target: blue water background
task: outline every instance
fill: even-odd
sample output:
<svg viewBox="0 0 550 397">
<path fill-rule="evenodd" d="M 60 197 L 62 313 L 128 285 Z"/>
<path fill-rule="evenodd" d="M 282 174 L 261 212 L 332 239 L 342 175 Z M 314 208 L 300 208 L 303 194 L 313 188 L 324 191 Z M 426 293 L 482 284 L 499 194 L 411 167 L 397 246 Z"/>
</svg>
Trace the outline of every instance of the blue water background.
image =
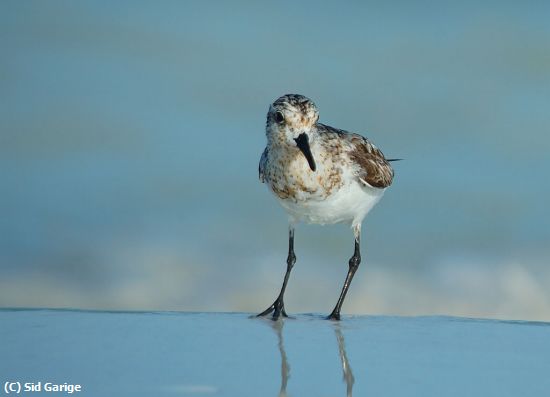
<svg viewBox="0 0 550 397">
<path fill-rule="evenodd" d="M 265 143 L 264 128 L 267 106 L 280 95 L 293 91 L 311 97 L 320 108 L 321 122 L 367 135 L 389 156 L 406 159 L 395 165 L 396 181 L 364 223 L 364 261 L 343 310 L 357 313 L 450 314 L 550 320 L 549 222 L 550 118 L 550 4 L 542 2 L 462 2 L 453 4 L 420 2 L 351 2 L 346 4 L 225 2 L 116 2 L 29 1 L 0 3 L 0 181 L 0 306 L 185 310 L 262 310 L 276 294 L 285 266 L 287 235 L 285 214 L 258 180 L 257 164 Z M 348 226 L 301 226 L 296 233 L 297 266 L 288 289 L 287 308 L 296 311 L 329 311 L 336 300 L 354 244 Z"/>
</svg>

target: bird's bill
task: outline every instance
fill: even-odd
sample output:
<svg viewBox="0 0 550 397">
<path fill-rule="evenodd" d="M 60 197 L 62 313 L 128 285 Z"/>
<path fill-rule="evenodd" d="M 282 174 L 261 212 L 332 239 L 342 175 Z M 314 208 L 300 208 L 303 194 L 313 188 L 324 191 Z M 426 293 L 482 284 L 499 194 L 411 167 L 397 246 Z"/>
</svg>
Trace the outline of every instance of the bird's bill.
<svg viewBox="0 0 550 397">
<path fill-rule="evenodd" d="M 309 140 L 308 135 L 305 133 L 301 133 L 295 140 L 297 146 L 304 155 L 308 163 L 311 170 L 314 171 L 316 170 L 316 165 L 310 149 Z"/>
</svg>

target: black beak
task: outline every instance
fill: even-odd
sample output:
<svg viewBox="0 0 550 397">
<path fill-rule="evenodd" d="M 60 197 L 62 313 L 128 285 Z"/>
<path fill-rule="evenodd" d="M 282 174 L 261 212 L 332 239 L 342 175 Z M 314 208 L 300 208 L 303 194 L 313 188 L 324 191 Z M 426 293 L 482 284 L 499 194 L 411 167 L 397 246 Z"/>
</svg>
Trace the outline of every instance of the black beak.
<svg viewBox="0 0 550 397">
<path fill-rule="evenodd" d="M 311 152 L 309 144 L 308 136 L 306 133 L 302 133 L 296 138 L 295 139 L 297 146 L 301 151 L 304 155 L 308 163 L 311 170 L 314 171 L 316 170 L 316 165 Z"/>
</svg>

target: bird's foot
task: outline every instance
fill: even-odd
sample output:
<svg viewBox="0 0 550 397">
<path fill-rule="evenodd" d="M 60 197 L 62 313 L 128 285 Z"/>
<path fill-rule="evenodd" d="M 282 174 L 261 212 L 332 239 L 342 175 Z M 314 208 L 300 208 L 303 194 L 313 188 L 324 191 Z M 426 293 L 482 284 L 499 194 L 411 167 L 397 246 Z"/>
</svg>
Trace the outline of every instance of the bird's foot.
<svg viewBox="0 0 550 397">
<path fill-rule="evenodd" d="M 333 311 L 330 315 L 326 317 L 327 320 L 338 321 L 340 321 L 341 320 L 340 313 L 335 311 Z"/>
<path fill-rule="evenodd" d="M 272 305 L 262 312 L 257 315 L 257 317 L 260 317 L 268 315 L 272 313 L 273 311 L 272 320 L 274 321 L 278 320 L 281 314 L 284 317 L 288 317 L 284 307 L 284 303 L 282 298 L 277 298 L 277 299 Z"/>
</svg>

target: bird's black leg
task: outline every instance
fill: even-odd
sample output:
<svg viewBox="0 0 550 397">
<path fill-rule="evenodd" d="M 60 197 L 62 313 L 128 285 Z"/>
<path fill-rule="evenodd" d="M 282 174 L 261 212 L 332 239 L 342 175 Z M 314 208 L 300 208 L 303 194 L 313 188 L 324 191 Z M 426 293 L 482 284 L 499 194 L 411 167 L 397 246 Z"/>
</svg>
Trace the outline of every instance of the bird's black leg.
<svg viewBox="0 0 550 397">
<path fill-rule="evenodd" d="M 342 290 L 338 300 L 335 307 L 332 312 L 328 317 L 328 319 L 333 320 L 340 320 L 340 311 L 350 285 L 355 273 L 358 268 L 361 261 L 360 250 L 360 233 L 358 228 L 355 228 L 355 247 L 353 256 L 349 259 L 349 268 Z"/>
<path fill-rule="evenodd" d="M 296 261 L 296 257 L 294 251 L 294 228 L 290 226 L 289 231 L 289 250 L 287 260 L 287 268 L 284 279 L 282 287 L 279 295 L 273 304 L 264 311 L 256 316 L 264 316 L 269 314 L 273 312 L 272 319 L 277 320 L 281 314 L 285 317 L 288 317 L 285 311 L 283 298 L 290 274 L 291 271 Z"/>
</svg>

